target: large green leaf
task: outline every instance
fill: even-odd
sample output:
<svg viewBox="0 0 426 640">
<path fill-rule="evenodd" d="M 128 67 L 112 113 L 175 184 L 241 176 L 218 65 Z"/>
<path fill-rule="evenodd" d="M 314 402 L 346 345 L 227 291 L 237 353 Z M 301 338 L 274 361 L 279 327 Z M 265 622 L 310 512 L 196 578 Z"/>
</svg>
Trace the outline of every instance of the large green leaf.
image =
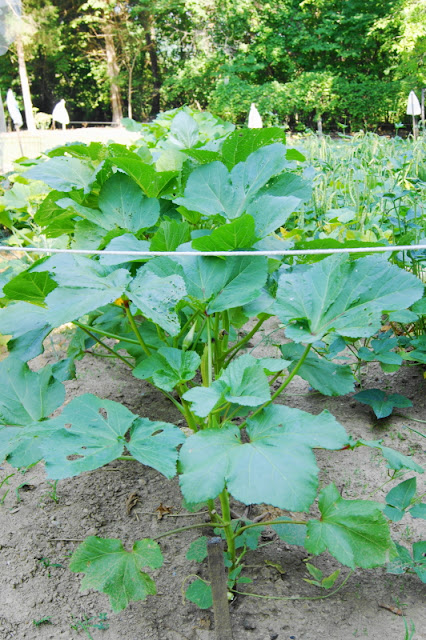
<svg viewBox="0 0 426 640">
<path fill-rule="evenodd" d="M 135 233 L 142 229 L 150 228 L 157 222 L 160 212 L 160 205 L 158 199 L 146 197 L 138 185 L 129 177 L 120 173 L 115 174 L 104 183 L 99 196 L 99 207 L 103 215 L 103 219 L 109 225 L 104 228 L 110 229 L 117 227 L 123 228 Z"/>
<path fill-rule="evenodd" d="M 325 412 L 319 416 L 314 416 L 298 410 L 273 405 L 248 422 L 247 428 L 248 442 L 242 442 L 238 428 L 231 424 L 221 429 L 207 429 L 190 436 L 184 444 L 180 452 L 181 486 L 185 499 L 193 503 L 215 498 L 226 485 L 233 496 L 245 504 L 265 502 L 282 508 L 297 511 L 307 510 L 315 498 L 318 482 L 317 476 L 318 470 L 312 448 L 319 447 L 334 449 L 344 447 L 348 440 L 346 433 L 330 414 Z"/>
<path fill-rule="evenodd" d="M 58 254 L 35 268 L 39 271 L 49 270 L 52 277 L 59 286 L 47 296 L 45 301 L 48 308 L 47 317 L 51 325 L 58 326 L 76 319 L 100 307 L 110 303 L 119 298 L 125 290 L 130 278 L 129 272 L 124 269 L 118 269 L 110 273 L 108 268 L 88 258 L 76 255 L 62 255 Z"/>
<path fill-rule="evenodd" d="M 288 407 L 284 405 L 273 404 L 264 409 L 260 414 L 249 422 L 255 421 L 259 429 L 268 429 L 270 425 L 282 427 L 285 431 L 288 437 L 292 437 L 293 439 L 305 444 L 311 448 L 316 448 L 334 450 L 339 450 L 347 446 L 350 441 L 349 437 L 344 428 L 329 411 L 325 410 L 317 415 L 313 415 L 304 411 Z"/>
<path fill-rule="evenodd" d="M 82 217 L 108 231 L 118 228 L 125 229 L 134 233 L 152 227 L 158 220 L 160 213 L 160 204 L 156 198 L 148 198 L 134 181 L 125 174 L 117 173 L 110 177 L 104 184 L 99 195 L 98 203 L 99 209 L 94 209 L 80 204 L 69 198 L 60 198 L 56 203 L 64 209 L 72 209 Z"/>
<path fill-rule="evenodd" d="M 288 172 L 285 172 L 273 179 L 267 186 L 265 190 L 269 195 L 282 197 L 287 196 L 292 196 L 300 199 L 305 202 L 310 199 L 312 192 L 311 183 L 296 174 Z M 259 193 L 260 198 L 264 194 L 262 189 Z"/>
<path fill-rule="evenodd" d="M 108 400 L 102 400 L 91 394 L 85 394 L 74 399 L 65 407 L 60 416 L 53 418 L 50 422 L 49 427 L 55 426 L 57 430 L 47 436 L 41 446 L 48 476 L 57 479 L 75 476 L 83 472 L 96 469 L 107 464 L 123 454 L 126 443 L 124 436 L 130 428 L 137 417 L 121 404 Z M 70 455 L 76 458 L 70 460 Z"/>
<path fill-rule="evenodd" d="M 10 355 L 23 361 L 27 362 L 44 352 L 44 341 L 52 330 L 51 325 L 44 325 L 43 327 L 28 332 L 16 338 L 10 339 L 6 345 Z"/>
<path fill-rule="evenodd" d="M 354 391 L 355 379 L 349 365 L 339 365 L 320 357 L 311 351 L 298 371 L 298 375 L 310 383 L 312 387 L 318 390 L 324 395 L 333 396 L 345 395 Z M 290 372 L 292 371 L 303 354 L 304 350 L 303 346 L 298 344 L 290 343 L 280 347 L 281 351 L 285 358 L 292 359 L 293 363 L 289 368 Z"/>
<path fill-rule="evenodd" d="M 8 305 L 7 307 L 0 309 L 0 333 L 4 335 L 10 335 L 16 338 L 24 335 L 31 331 L 40 330 L 49 325 L 49 311 L 42 307 L 25 302 L 16 302 L 18 303 Z"/>
<path fill-rule="evenodd" d="M 117 251 L 150 251 L 150 245 L 149 241 L 139 240 L 132 234 L 124 234 L 112 239 L 110 243 L 105 248 L 106 250 Z M 147 259 L 146 257 L 134 255 L 100 255 L 100 264 L 107 266 L 113 266 L 130 262 L 140 262 Z"/>
<path fill-rule="evenodd" d="M 372 501 L 362 500 L 344 500 L 340 495 L 335 485 L 331 484 L 320 492 L 319 499 L 320 520 L 309 520 L 307 527 L 307 536 L 305 542 L 305 546 L 309 553 L 317 555 L 327 550 L 341 563 L 354 569 L 355 567 L 370 568 L 384 564 L 388 562 L 397 555 L 395 546 L 391 539 L 387 522 L 382 512 L 382 505 Z"/>
<path fill-rule="evenodd" d="M 65 396 L 65 390 L 63 385 L 53 377 L 50 368 L 45 368 L 38 372 L 32 372 L 27 365 L 20 360 L 11 356 L 0 362 L 0 376 L 1 380 L 0 391 L 0 424 L 9 425 L 28 425 L 46 418 L 63 403 Z"/>
<path fill-rule="evenodd" d="M 376 256 L 369 256 L 352 262 L 345 256 L 335 255 L 308 267 L 302 267 L 291 273 L 284 272 L 280 277 L 275 306 L 275 312 L 286 325 L 286 336 L 294 341 L 312 343 L 333 332 L 343 336 L 354 337 L 370 337 L 380 329 L 381 315 L 383 311 L 405 309 L 422 296 L 424 286 L 419 279 L 402 269 L 388 263 L 386 259 Z"/>
<path fill-rule="evenodd" d="M 142 361 L 132 372 L 135 377 L 141 379 L 149 379 L 158 387 L 166 391 L 171 392 L 176 385 L 194 378 L 200 364 L 200 357 L 196 352 L 190 351 L 184 351 L 170 347 L 161 347 L 157 352 Z"/>
<path fill-rule="evenodd" d="M 157 232 L 153 236 L 151 241 L 150 248 L 151 251 L 173 251 L 180 245 L 190 240 L 190 230 L 189 225 L 185 222 L 174 220 L 170 221 L 162 221 Z"/>
<path fill-rule="evenodd" d="M 157 172 L 153 166 L 132 158 L 115 158 L 110 161 L 134 180 L 149 198 L 157 198 L 161 192 L 174 177 L 179 173 L 175 171 Z"/>
<path fill-rule="evenodd" d="M 208 305 L 208 314 L 229 309 L 241 306 L 253 301 L 261 294 L 261 289 L 265 285 L 267 277 L 267 259 L 261 256 L 255 257 L 248 256 L 246 257 L 235 257 L 227 260 L 228 264 L 229 273 L 226 284 L 223 287 Z"/>
<path fill-rule="evenodd" d="M 175 311 L 176 304 L 185 297 L 186 291 L 184 280 L 180 275 L 173 274 L 162 277 L 153 272 L 151 263 L 141 268 L 128 287 L 128 296 L 137 306 L 145 317 L 157 324 L 171 335 L 178 335 L 180 328 L 180 324 L 178 316 Z"/>
<path fill-rule="evenodd" d="M 233 361 L 216 381 L 210 387 L 194 387 L 184 394 L 184 399 L 192 403 L 192 409 L 199 417 L 206 417 L 216 406 L 220 402 L 227 402 L 244 406 L 258 406 L 270 400 L 270 390 L 263 363 L 252 356 L 247 354 L 240 357 Z"/>
<path fill-rule="evenodd" d="M 247 213 L 254 218 L 255 226 L 255 230 L 256 234 L 259 238 L 263 238 L 270 233 L 275 231 L 284 224 L 292 213 L 297 209 L 301 202 L 300 198 L 292 196 L 285 196 L 279 197 L 266 194 L 255 199 L 247 208 Z"/>
<path fill-rule="evenodd" d="M 233 270 L 232 265 L 234 258 L 228 258 L 226 261 L 220 258 L 196 256 L 192 257 L 179 257 L 175 259 L 181 264 L 188 295 L 198 300 L 206 302 L 221 291 L 225 286 Z"/>
<path fill-rule="evenodd" d="M 286 138 L 284 130 L 278 127 L 270 127 L 263 129 L 243 129 L 235 131 L 229 135 L 223 143 L 221 151 L 224 163 L 230 169 L 237 164 L 246 160 L 250 154 L 260 148 L 277 142 L 285 144 Z"/>
<path fill-rule="evenodd" d="M 197 238 L 192 241 L 192 247 L 199 251 L 231 251 L 239 249 L 249 249 L 257 239 L 255 233 L 255 223 L 252 215 L 244 215 L 230 223 L 221 226 L 213 230 L 212 234 Z"/>
<path fill-rule="evenodd" d="M 281 144 L 277 143 L 258 149 L 249 155 L 246 160 L 236 165 L 230 173 L 224 164 L 220 162 L 214 162 L 196 168 L 190 175 L 185 188 L 183 197 L 176 198 L 174 202 L 185 207 L 191 211 L 197 211 L 208 216 L 219 214 L 223 214 L 229 219 L 237 218 L 243 214 L 256 195 L 268 182 L 272 177 L 282 172 L 287 164 L 285 156 L 285 147 Z"/>
<path fill-rule="evenodd" d="M 51 188 L 61 192 L 68 192 L 77 189 L 83 189 L 85 193 L 89 193 L 91 185 L 96 178 L 96 173 L 88 164 L 77 158 L 63 157 L 56 157 L 31 167 L 25 174 L 25 176 L 34 180 L 41 180 Z"/>
<path fill-rule="evenodd" d="M 174 202 L 185 207 L 191 211 L 196 211 L 208 216 L 230 211 L 232 207 L 234 192 L 230 183 L 229 174 L 227 168 L 220 162 L 213 162 L 211 163 L 197 167 L 190 175 L 187 182 L 184 193 L 184 197 L 175 198 Z"/>
<path fill-rule="evenodd" d="M 170 130 L 169 142 L 176 144 L 183 149 L 192 148 L 198 141 L 199 128 L 195 119 L 183 111 L 180 111 L 173 119 Z"/>
<path fill-rule="evenodd" d="M 32 273 L 30 272 L 25 272 L 18 275 L 7 283 L 3 289 L 4 294 L 12 300 L 20 300 L 44 306 L 44 301 L 47 295 L 56 288 L 57 284 L 50 278 L 47 272 Z"/>
<path fill-rule="evenodd" d="M 255 196 L 270 180 L 274 176 L 281 173 L 287 165 L 286 154 L 286 149 L 281 143 L 276 143 L 268 146 L 259 148 L 250 155 L 245 162 L 241 162 L 234 167 L 231 172 L 231 181 L 236 193 L 231 211 L 230 210 L 227 217 L 234 218 L 239 217 L 246 209 Z"/>
<path fill-rule="evenodd" d="M 53 328 L 49 323 L 49 311 L 45 308 L 25 302 L 17 302 L 6 307 L 0 310 L 0 333 L 13 336 L 7 345 L 9 352 L 15 357 L 26 362 L 43 352 L 43 341 Z"/>
<path fill-rule="evenodd" d="M 158 543 L 150 539 L 146 539 L 135 542 L 131 552 L 125 550 L 121 541 L 113 539 L 106 539 L 90 536 L 73 553 L 69 567 L 72 572 L 85 573 L 81 586 L 82 590 L 95 589 L 109 596 L 112 609 L 115 613 L 125 609 L 131 601 L 138 601 L 143 600 L 149 595 L 155 595 L 156 591 L 155 583 L 149 575 L 142 571 L 145 566 L 155 570 L 163 565 L 163 558 Z"/>
<path fill-rule="evenodd" d="M 133 424 L 130 433 L 131 437 L 127 445 L 130 453 L 140 462 L 157 470 L 168 478 L 172 478 L 176 473 L 176 465 L 178 454 L 176 448 L 185 441 L 185 436 L 179 428 L 172 424 L 160 421 L 151 421 L 145 418 L 138 418 Z"/>
</svg>

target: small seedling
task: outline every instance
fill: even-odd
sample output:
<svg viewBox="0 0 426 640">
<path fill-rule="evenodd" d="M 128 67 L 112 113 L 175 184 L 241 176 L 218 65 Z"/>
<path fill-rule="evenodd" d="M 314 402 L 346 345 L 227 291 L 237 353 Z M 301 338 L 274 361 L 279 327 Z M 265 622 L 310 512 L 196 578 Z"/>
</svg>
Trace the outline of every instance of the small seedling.
<svg viewBox="0 0 426 640">
<path fill-rule="evenodd" d="M 414 638 L 414 634 L 416 630 L 413 620 L 410 619 L 410 629 L 405 617 L 403 617 L 404 625 L 405 629 L 404 640 L 413 640 Z"/>
<path fill-rule="evenodd" d="M 60 499 L 57 493 L 57 490 L 58 480 L 56 480 L 52 482 L 47 481 L 48 486 L 50 487 L 50 491 L 48 491 L 46 495 L 50 498 L 56 503 L 58 503 Z"/>
<path fill-rule="evenodd" d="M 52 616 L 50 616 L 42 617 L 42 618 L 38 620 L 33 620 L 33 625 L 37 627 L 46 624 L 52 624 L 51 617 Z"/>
<path fill-rule="evenodd" d="M 52 568 L 64 568 L 63 564 L 57 563 L 53 563 L 47 558 L 42 557 L 39 561 L 44 567 L 49 569 Z M 48 572 L 48 577 L 50 578 L 51 576 L 50 569 Z"/>
<path fill-rule="evenodd" d="M 9 479 L 15 475 L 16 474 L 12 473 L 5 477 L 0 483 L 0 488 L 4 487 L 3 486 L 8 484 Z M 7 489 L 3 495 L 0 499 L 0 505 L 3 505 L 6 497 L 9 492 L 10 489 Z"/>
<path fill-rule="evenodd" d="M 91 634 L 89 629 L 92 628 L 102 630 L 106 630 L 109 628 L 109 624 L 107 622 L 107 613 L 101 613 L 96 616 L 89 617 L 85 616 L 79 620 L 74 616 L 72 616 L 73 620 L 73 624 L 70 625 L 70 628 L 77 631 L 83 631 L 89 639 L 89 640 L 93 640 L 93 636 Z"/>
</svg>

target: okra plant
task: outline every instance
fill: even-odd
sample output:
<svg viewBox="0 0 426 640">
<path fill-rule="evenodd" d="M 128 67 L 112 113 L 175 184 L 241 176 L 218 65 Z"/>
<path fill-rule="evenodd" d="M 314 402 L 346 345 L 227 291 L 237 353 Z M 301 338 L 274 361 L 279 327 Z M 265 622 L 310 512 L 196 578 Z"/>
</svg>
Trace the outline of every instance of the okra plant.
<svg viewBox="0 0 426 640">
<path fill-rule="evenodd" d="M 245 551 L 255 548 L 263 528 L 270 524 L 287 543 L 303 545 L 312 556 L 328 551 L 346 567 L 372 568 L 401 557 L 391 537 L 383 505 L 371 500 L 344 500 L 334 484 L 319 489 L 316 449 L 336 452 L 366 446 L 381 452 L 394 479 L 406 471 L 423 473 L 414 460 L 383 445 L 381 441 L 354 440 L 327 410 L 316 416 L 279 403 L 280 395 L 297 374 L 327 396 L 352 393 L 356 381 L 350 366 L 332 360 L 356 339 L 374 337 L 380 330 L 383 315 L 407 309 L 424 295 L 420 279 L 375 254 L 364 257 L 332 256 L 308 265 L 255 254 L 261 250 L 289 248 L 276 232 L 309 196 L 311 185 L 293 170 L 304 157 L 294 149 L 287 149 L 281 129 L 234 131 L 220 129 L 206 141 L 196 120 L 181 110 L 172 121 L 169 148 L 163 139 L 161 153 L 142 144 L 130 150 L 120 145 L 71 145 L 51 151 L 48 157 L 32 163 L 25 176 L 44 182 L 51 189 L 34 216 L 46 238 L 56 238 L 57 246 L 88 249 L 89 255 L 57 254 L 36 259 L 17 275 L 13 270 L 3 289 L 0 332 L 9 336 L 9 356 L 0 363 L 0 457 L 19 469 L 44 460 L 47 476 L 54 480 L 69 478 L 124 458 L 151 467 L 169 479 L 177 475 L 186 507 L 193 511 L 202 505 L 209 511 L 209 524 L 225 538 L 230 593 L 249 580 L 242 574 Z M 82 586 L 108 593 L 114 612 L 155 592 L 155 583 L 144 569 L 162 566 L 160 544 L 149 537 L 135 542 L 132 551 L 126 551 L 121 541 L 91 536 L 76 549 L 71 561 L 70 570 L 85 573 Z M 90 353 L 119 358 L 135 377 L 156 387 L 187 422 L 186 435 L 177 425 L 136 415 L 120 403 L 85 394 L 69 402 L 58 416 L 50 417 L 65 401 L 64 380 L 73 376 L 74 360 Z M 26 363 L 43 351 L 43 342 L 52 330 L 67 322 L 75 326 L 66 359 L 35 372 Z M 277 316 L 285 331 L 286 342 L 278 345 L 276 357 L 259 358 L 246 351 L 249 342 L 270 316 Z M 306 513 L 303 518 L 286 515 L 269 523 L 231 518 L 231 498 L 246 505 L 267 503 L 288 512 Z M 188 589 L 188 598 L 209 607 L 209 586 L 199 580 Z M 205 558 L 203 537 L 191 549 L 188 557 Z M 249 250 L 250 255 L 208 256 L 210 251 Z M 103 250 L 144 252 L 148 255 L 98 253 Z M 316 500 L 321 517 L 308 517 Z"/>
</svg>

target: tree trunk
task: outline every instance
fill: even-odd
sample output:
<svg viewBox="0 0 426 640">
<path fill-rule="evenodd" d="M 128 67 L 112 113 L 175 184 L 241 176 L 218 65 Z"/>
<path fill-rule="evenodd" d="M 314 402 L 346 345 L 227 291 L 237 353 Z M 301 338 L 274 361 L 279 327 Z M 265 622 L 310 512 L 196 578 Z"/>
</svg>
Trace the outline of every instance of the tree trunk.
<svg viewBox="0 0 426 640">
<path fill-rule="evenodd" d="M 107 67 L 107 73 L 110 80 L 110 91 L 112 114 L 112 121 L 119 124 L 123 116 L 122 109 L 122 105 L 120 88 L 117 82 L 117 77 L 119 73 L 119 67 L 117 59 L 117 55 L 113 37 L 111 25 L 105 25 L 105 44 Z"/>
<path fill-rule="evenodd" d="M 28 131 L 34 132 L 36 129 L 32 107 L 32 103 L 30 89 L 25 60 L 24 48 L 20 33 L 16 37 L 16 46 L 21 87 L 23 97 L 25 114 L 26 123 Z"/>
<path fill-rule="evenodd" d="M 151 106 L 151 115 L 157 115 L 160 111 L 160 93 L 161 83 L 156 45 L 156 38 L 155 29 L 151 15 L 145 15 L 143 22 L 144 24 L 147 49 L 149 56 L 151 69 L 153 80 L 153 92 Z"/>
<path fill-rule="evenodd" d="M 128 118 L 132 119 L 132 96 L 133 90 L 132 86 L 133 82 L 133 72 L 136 59 L 136 57 L 129 66 L 128 69 Z"/>
<path fill-rule="evenodd" d="M 0 90 L 0 133 L 5 133 L 6 131 L 6 123 L 4 109 L 3 101 L 2 96 Z"/>
</svg>

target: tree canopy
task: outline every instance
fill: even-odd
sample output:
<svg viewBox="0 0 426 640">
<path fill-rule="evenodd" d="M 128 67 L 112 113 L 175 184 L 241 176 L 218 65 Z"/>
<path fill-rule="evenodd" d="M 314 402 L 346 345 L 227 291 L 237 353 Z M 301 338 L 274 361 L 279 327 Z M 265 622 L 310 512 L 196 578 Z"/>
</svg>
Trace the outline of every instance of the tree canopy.
<svg viewBox="0 0 426 640">
<path fill-rule="evenodd" d="M 318 119 L 329 126 L 376 127 L 380 124 L 396 122 L 404 117 L 406 96 L 411 89 L 419 91 L 426 83 L 426 8 L 423 0 L 281 0 L 259 2 L 248 0 L 74 0 L 23 0 L 26 27 L 22 37 L 34 106 L 41 112 L 51 113 L 54 104 L 64 97 L 73 121 L 117 121 L 124 115 L 143 121 L 159 112 L 186 104 L 211 111 L 235 122 L 244 122 L 251 102 L 255 101 L 267 124 L 288 124 L 295 127 L 313 126 Z M 10 86 L 20 94 L 16 43 L 0 59 L 0 88 L 4 93 Z"/>
</svg>

